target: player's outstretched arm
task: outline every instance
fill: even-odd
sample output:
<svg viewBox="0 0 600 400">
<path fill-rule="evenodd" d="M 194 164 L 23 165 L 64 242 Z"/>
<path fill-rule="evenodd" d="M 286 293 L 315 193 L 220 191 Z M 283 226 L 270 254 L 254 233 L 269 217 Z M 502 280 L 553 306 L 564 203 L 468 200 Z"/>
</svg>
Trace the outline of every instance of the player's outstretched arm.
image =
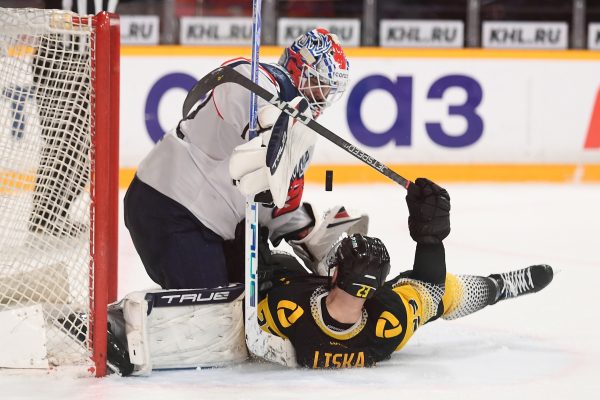
<svg viewBox="0 0 600 400">
<path fill-rule="evenodd" d="M 411 237 L 417 242 L 415 257 L 411 278 L 416 279 L 434 285 L 443 285 L 446 277 L 445 251 L 442 242 L 450 232 L 450 197 L 446 189 L 425 178 L 418 178 L 413 185 L 408 187 L 406 199 L 409 212 L 408 224 Z"/>
</svg>

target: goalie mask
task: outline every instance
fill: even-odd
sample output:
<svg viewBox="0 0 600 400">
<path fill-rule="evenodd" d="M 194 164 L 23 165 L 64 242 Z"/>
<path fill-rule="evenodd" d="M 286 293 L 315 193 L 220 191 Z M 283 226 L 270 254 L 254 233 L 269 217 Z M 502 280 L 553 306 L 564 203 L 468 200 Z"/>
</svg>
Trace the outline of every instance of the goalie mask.
<svg viewBox="0 0 600 400">
<path fill-rule="evenodd" d="M 333 247 L 326 259 L 326 263 L 329 269 L 337 268 L 337 278 L 335 284 L 345 292 L 359 298 L 371 298 L 377 289 L 383 285 L 390 270 L 390 258 L 384 243 L 379 239 L 355 234 L 344 238 Z"/>
<path fill-rule="evenodd" d="M 349 63 L 345 56 L 337 35 L 329 33 L 325 28 L 318 28 L 298 37 L 291 46 L 285 49 L 279 61 L 280 65 L 286 68 L 299 91 L 307 100 L 315 117 L 319 115 L 324 109 L 340 98 L 346 89 L 347 84 Z"/>
</svg>

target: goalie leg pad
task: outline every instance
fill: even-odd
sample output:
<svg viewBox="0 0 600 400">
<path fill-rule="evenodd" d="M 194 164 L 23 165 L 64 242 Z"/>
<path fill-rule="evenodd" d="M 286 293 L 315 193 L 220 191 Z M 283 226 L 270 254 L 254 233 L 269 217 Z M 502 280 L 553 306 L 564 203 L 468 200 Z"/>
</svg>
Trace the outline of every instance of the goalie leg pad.
<svg viewBox="0 0 600 400">
<path fill-rule="evenodd" d="M 228 287 L 209 289 L 160 290 L 130 293 L 122 302 L 123 314 L 130 361 L 134 366 L 133 375 L 149 375 L 153 369 L 193 368 L 200 367 L 215 367 L 233 364 L 243 361 L 248 357 L 244 336 L 243 311 L 244 285 L 236 284 Z"/>
</svg>

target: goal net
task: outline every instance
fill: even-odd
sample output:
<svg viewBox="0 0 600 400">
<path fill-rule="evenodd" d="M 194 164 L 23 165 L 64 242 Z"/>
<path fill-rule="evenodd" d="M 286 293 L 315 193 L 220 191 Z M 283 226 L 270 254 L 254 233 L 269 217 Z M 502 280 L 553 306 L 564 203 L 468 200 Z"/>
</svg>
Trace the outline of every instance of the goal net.
<svg viewBox="0 0 600 400">
<path fill-rule="evenodd" d="M 108 12 L 86 17 L 60 10 L 20 9 L 0 8 L 0 339 L 3 350 L 0 356 L 0 367 L 20 368 L 82 365 L 97 375 L 104 375 L 106 350 L 106 305 L 116 297 L 118 138 L 118 73 L 119 51 L 118 21 Z"/>
</svg>

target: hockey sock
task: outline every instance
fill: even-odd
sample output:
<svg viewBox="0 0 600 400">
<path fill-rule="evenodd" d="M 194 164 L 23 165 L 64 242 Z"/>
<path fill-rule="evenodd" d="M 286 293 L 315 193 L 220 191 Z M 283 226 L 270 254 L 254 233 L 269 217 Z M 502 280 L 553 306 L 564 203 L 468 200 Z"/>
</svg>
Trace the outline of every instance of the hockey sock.
<svg viewBox="0 0 600 400">
<path fill-rule="evenodd" d="M 492 279 L 487 277 L 467 275 L 458 275 L 446 274 L 445 293 L 442 299 L 444 307 L 443 319 L 451 320 L 466 316 L 482 309 L 486 306 L 493 303 L 497 296 L 498 290 L 496 285 Z"/>
</svg>

